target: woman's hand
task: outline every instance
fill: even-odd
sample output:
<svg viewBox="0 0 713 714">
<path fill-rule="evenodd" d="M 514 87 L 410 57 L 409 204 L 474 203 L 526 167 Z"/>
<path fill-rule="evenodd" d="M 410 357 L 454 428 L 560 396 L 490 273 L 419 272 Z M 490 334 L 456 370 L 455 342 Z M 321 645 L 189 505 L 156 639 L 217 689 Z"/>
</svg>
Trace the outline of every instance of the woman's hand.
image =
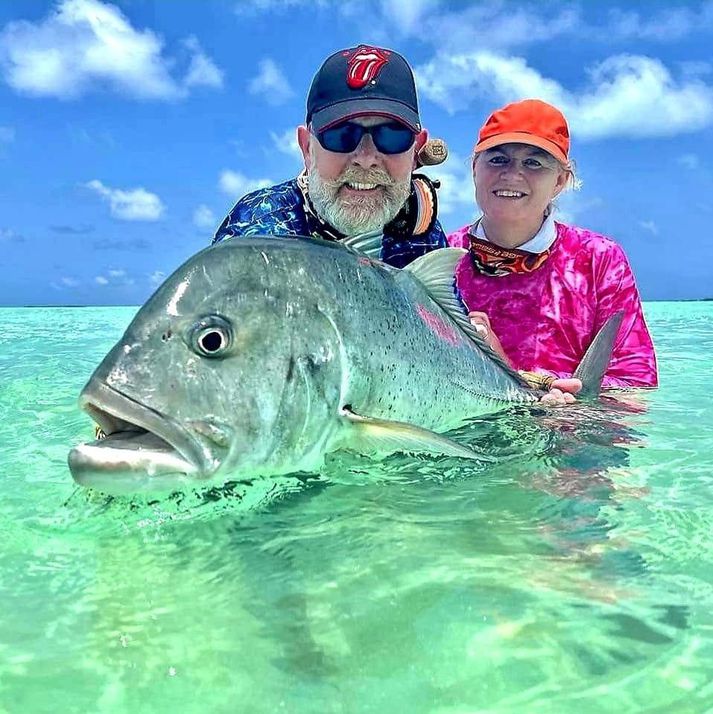
<svg viewBox="0 0 713 714">
<path fill-rule="evenodd" d="M 491 348 L 495 352 L 505 360 L 508 365 L 513 366 L 505 353 L 497 336 L 493 331 L 488 316 L 485 312 L 472 311 L 467 314 L 469 319 L 476 331 Z"/>
<path fill-rule="evenodd" d="M 552 384 L 549 392 L 541 397 L 540 403 L 552 406 L 561 406 L 574 403 L 576 399 L 574 395 L 580 391 L 582 387 L 582 382 L 578 379 L 570 378 L 562 379 L 555 379 Z"/>
</svg>

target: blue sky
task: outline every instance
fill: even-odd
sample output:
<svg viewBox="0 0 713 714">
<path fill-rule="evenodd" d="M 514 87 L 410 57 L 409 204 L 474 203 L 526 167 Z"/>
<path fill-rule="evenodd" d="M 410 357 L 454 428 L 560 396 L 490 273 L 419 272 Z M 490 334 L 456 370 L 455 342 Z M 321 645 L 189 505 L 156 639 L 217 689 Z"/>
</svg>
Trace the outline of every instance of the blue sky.
<svg viewBox="0 0 713 714">
<path fill-rule="evenodd" d="M 626 248 L 645 300 L 713 297 L 713 0 L 697 2 L 484 2 L 458 3 L 433 0 L 311 0 L 119 0 L 113 3 L 94 0 L 0 2 L 0 305 L 75 304 L 140 304 L 179 263 L 209 243 L 214 229 L 238 197 L 250 189 L 291 178 L 300 168 L 293 130 L 304 119 L 305 97 L 314 71 L 332 51 L 364 42 L 400 50 L 415 68 L 423 122 L 433 135 L 447 139 L 451 154 L 447 163 L 431 174 L 441 177 L 441 221 L 448 232 L 476 217 L 468 159 L 479 126 L 492 109 L 519 98 L 539 97 L 557 104 L 568 116 L 573 136 L 572 153 L 584 186 L 560 201 L 561 218 L 612 236 Z"/>
</svg>

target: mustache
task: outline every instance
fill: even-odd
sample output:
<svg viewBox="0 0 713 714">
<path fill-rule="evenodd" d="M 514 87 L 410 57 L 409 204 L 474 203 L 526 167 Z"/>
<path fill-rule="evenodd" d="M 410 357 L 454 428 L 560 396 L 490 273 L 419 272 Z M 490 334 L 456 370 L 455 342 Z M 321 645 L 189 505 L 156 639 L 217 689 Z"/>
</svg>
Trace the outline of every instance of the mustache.
<svg viewBox="0 0 713 714">
<path fill-rule="evenodd" d="M 332 181 L 325 182 L 334 188 L 338 188 L 348 182 L 357 183 L 371 183 L 380 185 L 387 188 L 391 187 L 396 183 L 385 170 L 376 167 L 366 170 L 359 169 L 355 167 L 347 167 L 338 178 Z"/>
</svg>

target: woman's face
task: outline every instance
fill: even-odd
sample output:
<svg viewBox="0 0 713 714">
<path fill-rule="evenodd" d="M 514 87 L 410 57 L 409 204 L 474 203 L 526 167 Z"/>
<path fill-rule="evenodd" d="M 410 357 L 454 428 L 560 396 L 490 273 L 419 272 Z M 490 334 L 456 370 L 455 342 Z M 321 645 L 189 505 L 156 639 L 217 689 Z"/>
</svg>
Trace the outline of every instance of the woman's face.
<svg viewBox="0 0 713 714">
<path fill-rule="evenodd" d="M 481 210 L 490 223 L 494 222 L 528 226 L 539 226 L 548 205 L 566 185 L 567 172 L 555 158 L 539 148 L 524 144 L 510 143 L 501 145 L 478 154 L 473 167 L 476 200 Z"/>
</svg>

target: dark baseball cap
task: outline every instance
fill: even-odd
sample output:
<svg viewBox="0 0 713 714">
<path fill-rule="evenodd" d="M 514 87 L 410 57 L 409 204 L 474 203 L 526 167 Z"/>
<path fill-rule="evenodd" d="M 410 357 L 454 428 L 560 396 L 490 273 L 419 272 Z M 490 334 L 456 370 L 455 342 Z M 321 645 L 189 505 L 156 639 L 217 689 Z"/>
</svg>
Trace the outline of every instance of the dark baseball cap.
<svg viewBox="0 0 713 714">
<path fill-rule="evenodd" d="M 406 125 L 416 133 L 421 130 L 416 89 L 413 73 L 405 58 L 394 51 L 367 45 L 361 45 L 357 47 L 341 50 L 328 57 L 313 78 L 307 101 L 306 123 L 311 124 L 314 131 L 319 132 L 346 119 L 373 114 L 390 118 Z"/>
</svg>

